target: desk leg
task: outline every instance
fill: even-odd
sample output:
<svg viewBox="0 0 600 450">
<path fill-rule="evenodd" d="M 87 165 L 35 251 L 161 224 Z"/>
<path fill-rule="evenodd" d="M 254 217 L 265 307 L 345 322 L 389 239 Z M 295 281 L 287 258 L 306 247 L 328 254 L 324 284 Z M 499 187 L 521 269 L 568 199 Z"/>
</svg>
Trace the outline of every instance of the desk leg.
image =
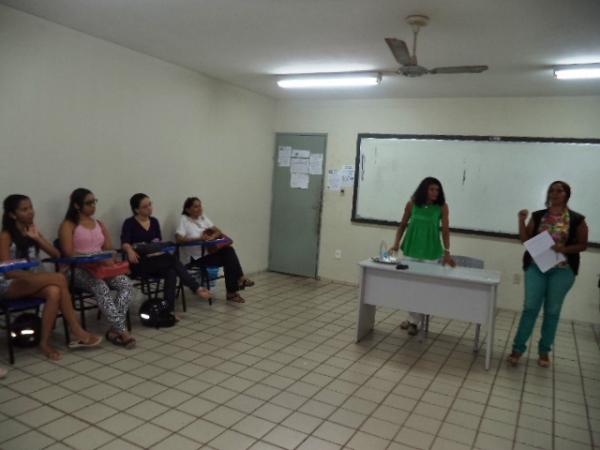
<svg viewBox="0 0 600 450">
<path fill-rule="evenodd" d="M 488 328 L 486 348 L 485 369 L 489 371 L 492 355 L 494 342 L 495 320 L 496 298 L 496 293 L 497 289 L 496 286 L 492 286 L 489 302 L 488 321 L 487 326 Z"/>
<path fill-rule="evenodd" d="M 357 328 L 357 335 L 356 342 L 360 342 L 360 340 L 366 336 L 369 332 L 373 330 L 375 319 L 375 313 L 376 307 L 373 305 L 366 305 L 362 304 L 359 308 Z"/>
<path fill-rule="evenodd" d="M 366 269 L 362 266 L 360 269 L 360 280 L 358 300 L 357 334 L 356 338 L 356 342 L 358 342 L 370 332 L 374 327 L 376 307 L 373 305 L 368 305 L 364 303 L 364 293 Z"/>
</svg>

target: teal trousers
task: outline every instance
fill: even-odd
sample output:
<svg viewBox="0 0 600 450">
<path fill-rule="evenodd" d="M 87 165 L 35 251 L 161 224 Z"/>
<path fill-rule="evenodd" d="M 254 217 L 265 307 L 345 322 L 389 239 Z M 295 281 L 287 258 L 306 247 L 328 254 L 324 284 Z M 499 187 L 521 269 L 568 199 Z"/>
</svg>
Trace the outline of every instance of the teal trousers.
<svg viewBox="0 0 600 450">
<path fill-rule="evenodd" d="M 545 273 L 541 272 L 535 263 L 531 264 L 525 272 L 525 298 L 523 310 L 513 344 L 513 350 L 521 353 L 525 352 L 527 348 L 526 344 L 531 335 L 540 310 L 543 305 L 543 319 L 541 331 L 541 338 L 538 344 L 538 353 L 547 353 L 551 351 L 555 338 L 563 302 L 575 279 L 575 275 L 570 267 L 555 267 Z"/>
</svg>

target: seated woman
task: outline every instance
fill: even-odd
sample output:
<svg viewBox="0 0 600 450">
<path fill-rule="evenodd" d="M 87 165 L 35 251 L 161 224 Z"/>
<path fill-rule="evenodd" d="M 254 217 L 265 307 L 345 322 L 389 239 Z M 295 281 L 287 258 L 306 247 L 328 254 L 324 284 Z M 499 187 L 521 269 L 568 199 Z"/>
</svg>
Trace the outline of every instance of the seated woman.
<svg viewBox="0 0 600 450">
<path fill-rule="evenodd" d="M 39 297 L 45 299 L 45 304 L 43 309 L 40 348 L 43 354 L 52 360 L 58 360 L 62 357 L 59 352 L 51 346 L 49 342 L 57 315 L 61 312 L 76 340 L 70 343 L 69 348 L 98 346 L 103 338 L 89 333 L 82 328 L 76 316 L 65 276 L 60 273 L 46 273 L 18 270 L 9 272 L 0 281 L 0 298 L 15 299 L 27 297 Z M 0 260 L 19 259 L 37 259 L 41 249 L 52 257 L 59 257 L 59 252 L 39 231 L 34 223 L 34 210 L 30 199 L 26 195 L 14 194 L 6 198 L 3 205 L 4 209 L 2 221 L 2 230 L 0 234 Z"/>
<path fill-rule="evenodd" d="M 177 284 L 177 277 L 181 278 L 182 283 L 189 288 L 200 297 L 207 300 L 211 298 L 210 291 L 202 287 L 189 273 L 177 257 L 171 254 L 160 252 L 144 255 L 137 252 L 135 248 L 136 244 L 145 244 L 163 241 L 159 221 L 152 216 L 152 202 L 146 194 L 138 193 L 131 197 L 130 206 L 134 215 L 124 221 L 121 234 L 122 249 L 126 253 L 131 266 L 132 274 L 137 275 L 164 278 L 164 299 L 169 305 L 172 312 L 174 308 Z"/>
<path fill-rule="evenodd" d="M 227 293 L 227 300 L 239 303 L 245 303 L 244 299 L 239 295 L 238 291 L 254 285 L 254 282 L 244 276 L 237 254 L 232 246 L 225 246 L 213 252 L 203 256 L 201 247 L 189 247 L 185 249 L 184 254 L 191 258 L 191 264 L 199 267 L 216 266 L 224 268 L 225 281 Z M 181 220 L 176 232 L 176 242 L 183 243 L 214 240 L 223 236 L 222 232 L 204 215 L 201 201 L 196 197 L 190 197 L 185 200 L 183 207 Z"/>
<path fill-rule="evenodd" d="M 80 254 L 88 254 L 112 249 L 111 237 L 103 223 L 93 218 L 96 211 L 97 200 L 92 192 L 88 189 L 78 188 L 71 195 L 68 209 L 65 218 L 59 229 L 59 239 L 63 254 L 68 257 Z M 100 309 L 112 326 L 106 333 L 106 337 L 111 343 L 130 349 L 135 347 L 136 341 L 127 331 L 126 322 L 127 312 L 132 299 L 132 283 L 126 275 L 119 275 L 106 279 L 95 278 L 89 271 L 81 267 L 75 267 L 74 272 L 74 284 L 76 288 L 92 293 L 95 297 Z M 117 291 L 114 299 L 110 292 L 111 289 Z M 108 264 L 112 263 L 111 259 Z"/>
</svg>

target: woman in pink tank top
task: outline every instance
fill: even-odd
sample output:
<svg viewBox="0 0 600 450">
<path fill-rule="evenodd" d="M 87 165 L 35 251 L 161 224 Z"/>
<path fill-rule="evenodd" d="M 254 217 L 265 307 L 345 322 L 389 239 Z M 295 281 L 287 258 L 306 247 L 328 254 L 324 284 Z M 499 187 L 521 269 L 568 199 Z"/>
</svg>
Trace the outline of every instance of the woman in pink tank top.
<svg viewBox="0 0 600 450">
<path fill-rule="evenodd" d="M 90 190 L 83 188 L 77 188 L 71 195 L 68 209 L 64 220 L 59 229 L 59 238 L 62 251 L 65 256 L 91 253 L 112 249 L 112 242 L 109 234 L 104 224 L 93 217 L 96 211 L 97 199 Z M 74 271 L 74 284 L 76 288 L 94 294 L 100 309 L 111 325 L 105 336 L 113 344 L 129 348 L 135 347 L 136 341 L 127 331 L 126 322 L 127 312 L 132 299 L 132 283 L 126 275 L 119 275 L 106 279 L 95 278 L 92 274 L 82 267 L 76 267 Z M 116 296 L 111 295 L 111 290 L 116 291 Z"/>
</svg>

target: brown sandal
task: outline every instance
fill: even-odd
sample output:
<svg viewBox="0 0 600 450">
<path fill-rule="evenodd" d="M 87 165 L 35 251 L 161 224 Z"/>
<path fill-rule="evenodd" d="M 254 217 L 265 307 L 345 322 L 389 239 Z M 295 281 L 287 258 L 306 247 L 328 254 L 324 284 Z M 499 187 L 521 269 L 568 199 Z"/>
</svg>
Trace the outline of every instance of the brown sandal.
<svg viewBox="0 0 600 450">
<path fill-rule="evenodd" d="M 518 362 L 522 355 L 522 353 L 518 352 L 513 350 L 507 359 L 509 363 L 513 366 L 517 366 Z"/>
<path fill-rule="evenodd" d="M 541 367 L 546 368 L 550 367 L 551 364 L 550 359 L 548 353 L 540 353 L 538 359 L 538 365 Z"/>
<path fill-rule="evenodd" d="M 245 300 L 240 295 L 236 293 L 237 294 L 227 294 L 227 301 L 230 301 L 236 303 L 245 303 Z"/>
<path fill-rule="evenodd" d="M 242 290 L 246 288 L 247 287 L 251 287 L 255 285 L 255 282 L 247 278 L 243 277 L 244 278 L 241 278 L 238 284 L 240 289 Z"/>
</svg>

